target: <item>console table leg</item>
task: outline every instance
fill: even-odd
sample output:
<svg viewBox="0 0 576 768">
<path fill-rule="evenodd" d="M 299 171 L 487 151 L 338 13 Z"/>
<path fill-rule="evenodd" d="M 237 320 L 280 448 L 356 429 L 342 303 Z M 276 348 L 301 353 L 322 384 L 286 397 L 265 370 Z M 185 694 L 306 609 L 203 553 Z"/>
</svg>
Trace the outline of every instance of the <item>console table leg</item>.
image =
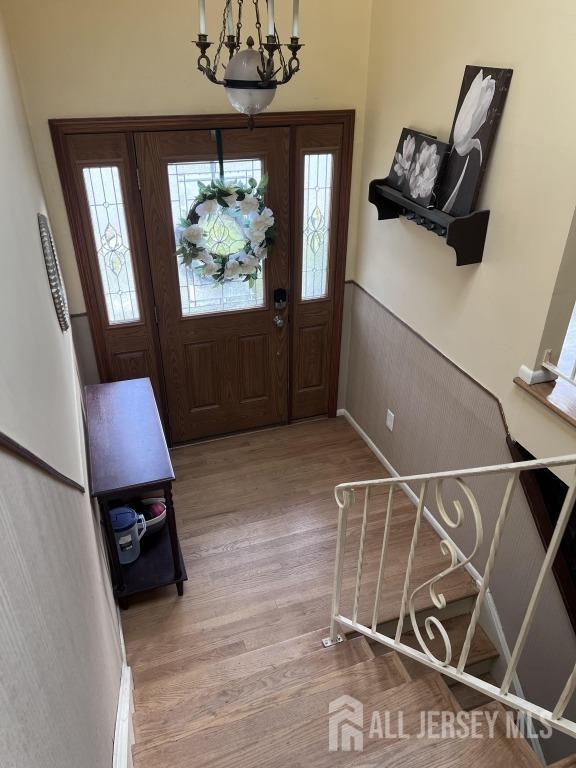
<svg viewBox="0 0 576 768">
<path fill-rule="evenodd" d="M 182 576 L 180 560 L 180 554 L 175 514 L 173 502 L 172 489 L 171 483 L 168 483 L 164 488 L 167 511 L 167 521 L 169 528 L 172 554 L 174 566 L 175 581 L 179 582 Z M 181 582 L 177 584 L 179 595 L 183 594 L 183 587 Z"/>
</svg>

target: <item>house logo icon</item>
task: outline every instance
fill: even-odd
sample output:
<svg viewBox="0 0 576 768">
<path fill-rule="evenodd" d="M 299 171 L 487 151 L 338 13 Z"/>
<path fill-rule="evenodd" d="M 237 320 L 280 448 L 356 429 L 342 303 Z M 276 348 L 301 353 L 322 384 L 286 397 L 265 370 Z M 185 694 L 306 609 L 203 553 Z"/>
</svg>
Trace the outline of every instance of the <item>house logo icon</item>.
<svg viewBox="0 0 576 768">
<path fill-rule="evenodd" d="M 350 696 L 344 695 L 330 702 L 329 709 L 329 752 L 335 752 L 340 751 L 344 752 L 355 751 L 359 752 L 363 751 L 363 706 L 361 702 Z"/>
</svg>

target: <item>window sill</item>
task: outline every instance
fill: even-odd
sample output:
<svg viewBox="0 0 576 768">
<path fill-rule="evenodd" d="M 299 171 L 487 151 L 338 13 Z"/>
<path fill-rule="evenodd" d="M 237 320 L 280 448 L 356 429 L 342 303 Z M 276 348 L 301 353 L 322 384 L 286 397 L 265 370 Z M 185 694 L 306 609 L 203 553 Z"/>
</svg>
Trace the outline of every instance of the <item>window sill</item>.
<svg viewBox="0 0 576 768">
<path fill-rule="evenodd" d="M 520 378 L 516 376 L 514 383 L 555 413 L 572 426 L 576 427 L 576 386 L 573 385 L 561 379 L 554 381 L 529 385 Z"/>
</svg>

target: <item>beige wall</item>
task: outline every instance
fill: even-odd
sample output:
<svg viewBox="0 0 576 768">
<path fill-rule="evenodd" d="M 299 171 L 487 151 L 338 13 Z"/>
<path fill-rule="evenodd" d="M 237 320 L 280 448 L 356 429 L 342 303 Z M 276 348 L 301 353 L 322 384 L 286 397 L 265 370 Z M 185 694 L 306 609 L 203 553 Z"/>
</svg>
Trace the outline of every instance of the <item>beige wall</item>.
<svg viewBox="0 0 576 768">
<path fill-rule="evenodd" d="M 121 655 L 116 611 L 109 584 L 98 522 L 87 493 L 83 494 L 1 448 L 0 453 L 0 708 L 0 765 L 4 768 L 100 768 L 110 766 L 121 668 Z M 87 486 L 80 403 L 70 332 L 62 334 L 55 315 L 39 243 L 36 213 L 45 209 L 43 197 L 0 14 L 0 250 L 2 269 L 0 284 L 0 430 L 57 469 Z"/>
<path fill-rule="evenodd" d="M 341 393 L 341 404 L 359 425 L 400 475 L 408 475 L 510 462 L 506 429 L 497 400 L 386 309 L 363 289 L 349 282 L 346 294 L 348 376 L 346 390 Z M 509 647 L 513 647 L 544 556 L 544 550 L 523 492 L 519 486 L 515 491 L 491 579 L 490 587 Z M 544 707 L 553 708 L 573 667 L 576 656 L 576 638 L 554 577 L 547 576 L 544 592 L 518 668 L 524 692 L 528 699 Z M 483 573 L 494 529 L 504 494 L 506 479 L 491 477 L 469 481 L 482 515 L 484 539 L 472 564 Z M 474 549 L 474 526 L 469 504 L 453 483 L 446 483 L 443 492 L 448 510 L 454 499 L 460 499 L 464 513 L 463 526 L 449 532 L 463 552 L 469 554 Z M 549 762 L 574 751 L 574 740 L 568 737 L 556 736 L 553 740 L 542 744 Z M 425 501 L 428 508 L 444 528 L 431 487 Z M 395 413 L 394 429 L 391 433 L 384 424 L 388 407 Z M 568 717 L 576 717 L 576 698 L 568 711 Z M 421 490 L 416 484 L 413 489 L 417 494 Z"/>
<path fill-rule="evenodd" d="M 78 436 L 79 427 L 75 408 L 69 405 L 75 401 L 75 383 L 73 375 L 73 354 L 70 333 L 62 334 L 55 313 L 40 245 L 36 214 L 45 211 L 45 204 L 7 42 L 0 18 L 0 258 L 2 269 L 0 284 L 0 310 L 3 320 L 0 338 L 0 430 L 78 482 L 82 482 Z"/>
<path fill-rule="evenodd" d="M 47 124 L 50 117 L 220 113 L 231 111 L 223 90 L 209 83 L 196 70 L 197 49 L 190 42 L 198 30 L 194 3 L 178 0 L 143 4 L 137 0 L 104 0 L 94 3 L 61 0 L 49 6 L 39 0 L 3 0 L 33 139 L 67 283 L 72 312 L 85 310 Z M 301 3 L 301 36 L 306 46 L 301 53 L 303 71 L 288 85 L 279 89 L 272 109 L 277 110 L 357 108 L 355 155 L 360 159 L 367 60 L 367 49 L 361 44 L 368 36 L 371 0 L 356 3 L 352 22 L 348 0 L 333 0 L 329 3 L 316 1 Z M 359 162 L 354 170 L 350 242 L 356 242 L 356 207 L 365 194 L 359 187 Z M 222 4 L 209 0 L 209 30 L 215 31 Z M 290 32 L 289 16 L 280 16 L 279 29 Z M 288 13 L 291 3 L 279 3 L 279 10 Z M 252 3 L 245 3 L 250 20 Z"/>
<path fill-rule="evenodd" d="M 387 176 L 402 126 L 414 126 L 448 139 L 464 67 L 467 63 L 514 68 L 514 76 L 479 205 L 492 209 L 483 264 L 456 269 L 454 253 L 442 240 L 404 220 L 378 223 L 375 208 L 362 201 L 355 278 L 390 309 L 502 399 L 512 434 L 537 456 L 576 451 L 576 432 L 511 383 L 521 363 L 534 364 L 575 208 L 576 153 L 572 142 L 576 126 L 576 102 L 571 98 L 576 60 L 576 6 L 571 0 L 543 3 L 532 0 L 492 0 L 463 6 L 458 0 L 440 0 L 430 12 L 417 12 L 397 3 L 374 2 L 364 145 L 362 197 L 370 179 Z"/>
</svg>

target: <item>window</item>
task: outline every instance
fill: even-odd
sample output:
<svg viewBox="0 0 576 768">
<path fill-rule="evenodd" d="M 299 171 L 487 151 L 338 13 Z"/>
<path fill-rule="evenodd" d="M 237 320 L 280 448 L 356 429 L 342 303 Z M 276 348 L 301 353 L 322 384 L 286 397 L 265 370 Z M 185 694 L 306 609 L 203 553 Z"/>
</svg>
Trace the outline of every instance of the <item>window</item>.
<svg viewBox="0 0 576 768">
<path fill-rule="evenodd" d="M 83 169 L 84 182 L 87 195 L 92 227 L 108 320 L 111 325 L 140 321 L 140 312 L 124 204 L 119 174 L 117 167 L 92 167 Z"/>
<path fill-rule="evenodd" d="M 304 159 L 304 185 L 302 259 L 302 278 L 301 295 L 304 301 L 326 297 L 328 289 L 328 273 L 330 246 L 330 231 L 333 176 L 333 154 L 305 154 Z"/>
<path fill-rule="evenodd" d="M 178 257 L 178 268 L 182 316 L 256 308 L 264 306 L 264 267 L 252 288 L 245 282 L 237 281 L 217 284 L 209 277 L 203 277 L 194 269 L 181 265 Z M 208 183 L 219 174 L 218 163 L 210 161 L 168 164 L 168 173 L 172 216 L 175 232 L 180 226 L 180 219 L 186 218 L 198 192 L 198 182 Z M 222 255 L 233 253 L 244 247 L 245 238 L 238 223 L 218 212 L 208 216 L 202 221 L 207 235 L 208 250 Z M 262 162 L 258 159 L 228 160 L 224 163 L 226 180 L 247 183 L 250 178 L 260 179 L 262 175 Z"/>
<path fill-rule="evenodd" d="M 558 369 L 568 376 L 574 378 L 576 365 L 576 306 L 575 304 L 566 334 L 558 362 Z"/>
</svg>

